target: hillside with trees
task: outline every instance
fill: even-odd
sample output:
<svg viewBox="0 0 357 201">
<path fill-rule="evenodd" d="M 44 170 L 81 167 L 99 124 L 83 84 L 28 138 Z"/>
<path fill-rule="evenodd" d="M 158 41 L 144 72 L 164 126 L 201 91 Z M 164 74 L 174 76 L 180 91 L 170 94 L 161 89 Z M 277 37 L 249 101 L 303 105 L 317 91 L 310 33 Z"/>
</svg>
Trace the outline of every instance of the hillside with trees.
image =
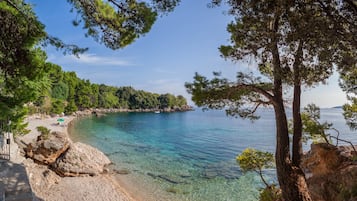
<svg viewBox="0 0 357 201">
<path fill-rule="evenodd" d="M 115 108 L 129 110 L 164 110 L 166 111 L 174 109 L 180 110 L 187 105 L 186 99 L 181 95 L 176 96 L 168 93 L 162 94 L 153 93 L 141 90 L 137 90 L 130 86 L 120 87 L 109 86 L 102 84 L 98 84 L 92 83 L 88 80 L 78 78 L 75 72 L 64 72 L 61 67 L 52 63 L 47 63 L 43 66 L 46 72 L 44 76 L 48 83 L 47 88 L 42 91 L 42 95 L 30 104 L 29 105 L 30 113 L 62 114 L 60 113 L 70 114 L 78 110 L 82 110 L 92 108 Z"/>
</svg>

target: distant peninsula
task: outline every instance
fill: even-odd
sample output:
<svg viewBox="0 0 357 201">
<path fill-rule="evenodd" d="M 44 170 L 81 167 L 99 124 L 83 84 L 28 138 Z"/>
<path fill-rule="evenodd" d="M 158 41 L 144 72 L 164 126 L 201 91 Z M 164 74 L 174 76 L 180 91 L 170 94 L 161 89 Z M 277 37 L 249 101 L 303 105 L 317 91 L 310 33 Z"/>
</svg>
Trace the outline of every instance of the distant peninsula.
<svg viewBox="0 0 357 201">
<path fill-rule="evenodd" d="M 336 106 L 331 108 L 338 109 L 342 109 L 344 107 L 342 106 Z"/>
</svg>

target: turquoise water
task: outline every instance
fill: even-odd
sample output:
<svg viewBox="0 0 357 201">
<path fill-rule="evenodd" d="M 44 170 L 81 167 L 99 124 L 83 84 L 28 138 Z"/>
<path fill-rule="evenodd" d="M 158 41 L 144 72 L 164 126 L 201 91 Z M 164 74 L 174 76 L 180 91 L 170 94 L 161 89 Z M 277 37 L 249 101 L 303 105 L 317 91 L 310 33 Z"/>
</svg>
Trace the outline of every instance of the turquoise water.
<svg viewBox="0 0 357 201">
<path fill-rule="evenodd" d="M 255 122 L 227 117 L 223 111 L 211 111 L 203 112 L 199 110 L 181 113 L 122 113 L 112 114 L 102 117 L 89 117 L 77 121 L 71 129 L 71 136 L 74 141 L 81 141 L 92 145 L 103 151 L 115 163 L 115 169 L 127 171 L 131 174 L 121 176 L 130 186 L 130 192 L 145 200 L 170 200 L 215 201 L 219 200 L 252 201 L 257 200 L 261 183 L 257 175 L 250 173 L 242 173 L 236 163 L 235 159 L 236 155 L 242 152 L 245 148 L 250 147 L 266 151 L 274 152 L 275 146 L 275 122 L 272 110 L 268 109 L 260 111 L 261 119 Z M 348 129 L 344 124 L 340 109 L 322 110 L 322 118 L 335 123 L 335 127 L 341 131 L 343 138 L 350 139 L 357 141 L 356 134 Z M 265 173 L 270 181 L 275 181 L 275 170 L 267 170 Z"/>
</svg>

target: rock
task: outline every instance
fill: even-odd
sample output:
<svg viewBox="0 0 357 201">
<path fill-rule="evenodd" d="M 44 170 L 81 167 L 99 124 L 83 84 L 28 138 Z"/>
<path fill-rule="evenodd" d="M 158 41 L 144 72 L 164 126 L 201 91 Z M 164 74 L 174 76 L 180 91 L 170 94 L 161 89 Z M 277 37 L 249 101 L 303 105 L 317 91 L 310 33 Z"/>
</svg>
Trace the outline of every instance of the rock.
<svg viewBox="0 0 357 201">
<path fill-rule="evenodd" d="M 47 166 L 34 163 L 31 159 L 27 159 L 24 163 L 25 166 L 27 171 L 31 186 L 34 192 L 36 192 L 37 196 L 43 197 L 46 193 L 50 191 L 50 188 L 54 185 L 58 184 L 61 180 L 61 177 L 59 176 L 54 172 L 47 168 L 49 167 Z"/>
<path fill-rule="evenodd" d="M 174 178 L 170 176 L 166 175 L 156 175 L 152 173 L 148 172 L 150 173 L 147 173 L 147 175 L 155 179 L 159 178 L 159 179 L 163 180 L 172 184 L 186 184 L 187 182 L 179 180 L 179 178 Z"/>
<path fill-rule="evenodd" d="M 126 169 L 122 169 L 118 170 L 113 170 L 114 172 L 118 174 L 125 175 L 130 174 L 130 170 Z"/>
<path fill-rule="evenodd" d="M 48 140 L 42 137 L 40 135 L 35 143 L 31 143 L 25 148 L 25 152 L 26 156 L 33 159 L 37 162 L 48 165 L 53 164 L 59 156 L 65 152 L 69 147 L 71 143 L 70 139 L 68 137 L 65 133 L 57 132 L 53 132 L 48 136 Z"/>
<path fill-rule="evenodd" d="M 337 147 L 327 144 L 313 144 L 309 152 L 305 154 L 302 160 L 302 167 L 307 177 L 307 182 L 313 201 L 332 201 L 357 200 L 357 162 L 354 160 L 355 156 L 354 150 L 349 146 L 343 146 Z"/>
<path fill-rule="evenodd" d="M 97 175 L 104 172 L 105 166 L 111 163 L 107 156 L 106 156 L 101 152 L 97 149 L 88 145 L 79 142 L 75 142 L 77 143 L 72 144 L 68 151 L 59 158 L 57 160 L 52 166 L 55 171 L 60 175 L 65 176 L 83 176 L 88 175 L 92 176 Z"/>
</svg>

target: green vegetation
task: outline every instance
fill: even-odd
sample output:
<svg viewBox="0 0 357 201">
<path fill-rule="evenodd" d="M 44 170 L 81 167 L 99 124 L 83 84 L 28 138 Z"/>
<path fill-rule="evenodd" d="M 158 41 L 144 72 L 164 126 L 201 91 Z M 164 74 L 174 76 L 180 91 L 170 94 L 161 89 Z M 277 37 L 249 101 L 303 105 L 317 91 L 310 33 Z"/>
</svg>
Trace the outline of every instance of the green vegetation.
<svg viewBox="0 0 357 201">
<path fill-rule="evenodd" d="M 47 128 L 43 126 L 38 126 L 37 128 L 38 132 L 39 132 L 41 133 L 41 137 L 44 139 L 48 139 L 50 134 L 50 129 Z"/>
<path fill-rule="evenodd" d="M 160 109 L 180 107 L 188 104 L 186 100 L 182 95 L 176 96 L 169 94 L 161 94 L 152 93 L 141 90 L 136 90 L 131 87 L 115 87 L 102 84 L 94 84 L 87 80 L 81 79 L 77 77 L 75 72 L 63 72 L 60 66 L 50 63 L 45 63 L 45 68 L 46 72 L 44 76 L 52 82 L 48 88 L 43 91 L 43 95 L 38 97 L 30 107 L 32 111 L 36 111 L 49 114 L 59 114 L 64 113 L 69 114 L 75 111 L 92 108 L 109 108 L 132 109 Z"/>
<path fill-rule="evenodd" d="M 356 67 L 357 61 L 356 51 L 357 43 L 357 28 L 356 24 L 357 6 L 353 1 L 307 1 L 303 2 L 291 1 L 273 1 L 269 0 L 257 1 L 246 0 L 240 1 L 226 1 L 218 0 L 213 2 L 213 6 L 224 2 L 230 6 L 229 13 L 233 15 L 235 21 L 228 25 L 227 29 L 231 36 L 230 44 L 220 47 L 220 51 L 223 57 L 235 62 L 254 59 L 260 73 L 248 73 L 238 72 L 235 82 L 221 77 L 220 73 L 214 73 L 211 79 L 196 73 L 192 83 L 186 83 L 186 87 L 196 105 L 209 109 L 226 109 L 228 115 L 252 119 L 257 119 L 256 110 L 262 106 L 272 106 L 275 112 L 276 126 L 276 153 L 275 157 L 278 181 L 282 191 L 283 200 L 299 200 L 310 201 L 311 199 L 304 176 L 300 167 L 302 152 L 303 121 L 300 114 L 301 88 L 314 86 L 320 83 L 325 83 L 326 79 L 331 76 L 335 66 L 348 77 Z M 289 132 L 286 109 L 288 99 L 284 91 L 292 88 L 293 99 L 291 103 L 293 118 L 293 138 L 291 143 L 289 137 Z M 356 91 L 356 79 L 346 79 L 344 83 L 347 89 Z"/>
<path fill-rule="evenodd" d="M 253 171 L 259 174 L 260 177 L 264 184 L 268 187 L 270 186 L 264 178 L 263 175 L 262 170 L 267 168 L 271 168 L 274 167 L 274 159 L 273 154 L 268 152 L 264 152 L 250 148 L 246 148 L 241 154 L 236 157 L 236 159 L 242 171 L 246 172 L 247 171 Z"/>
<path fill-rule="evenodd" d="M 303 142 L 307 142 L 308 140 L 312 140 L 313 143 L 326 143 L 330 144 L 331 142 L 332 135 L 327 132 L 334 130 L 338 136 L 339 132 L 336 129 L 332 127 L 333 125 L 332 123 L 326 122 L 321 123 L 320 120 L 320 108 L 314 104 L 308 104 L 304 109 L 304 110 L 301 114 L 301 118 L 303 127 L 302 127 L 304 135 L 303 138 Z M 292 132 L 292 123 L 290 123 L 289 125 L 291 134 Z"/>
<path fill-rule="evenodd" d="M 344 114 L 347 124 L 351 129 L 357 130 L 357 77 L 357 63 L 356 59 L 357 55 L 350 61 L 352 65 L 350 70 L 347 70 L 341 71 L 341 74 L 340 85 L 344 91 L 348 94 L 347 98 L 350 102 L 343 106 Z M 353 53 L 356 54 L 357 50 Z"/>
<path fill-rule="evenodd" d="M 17 134 L 22 134 L 28 132 L 23 120 L 28 111 L 34 112 L 59 114 L 63 112 L 70 113 L 80 109 L 97 108 L 153 109 L 180 106 L 187 102 L 181 98 L 170 95 L 162 95 L 171 97 L 168 101 L 159 102 L 160 95 L 137 90 L 130 87 L 124 88 L 112 87 L 104 85 L 93 84 L 86 80 L 79 79 L 74 72 L 63 72 L 60 66 L 46 62 L 46 54 L 41 50 L 42 46 L 51 45 L 64 52 L 76 55 L 84 52 L 88 48 L 80 48 L 75 45 L 69 45 L 45 32 L 44 25 L 39 22 L 30 5 L 23 0 L 6 0 L 0 2 L 0 27 L 2 27 L 0 34 L 0 101 L 0 125 L 10 125 L 3 128 Z M 170 12 L 178 4 L 180 0 L 169 0 L 159 1 L 155 0 L 144 2 L 111 0 L 107 1 L 98 0 L 94 1 L 67 0 L 80 17 L 75 20 L 74 25 L 79 25 L 83 24 L 83 28 L 87 30 L 87 35 L 110 48 L 115 49 L 124 47 L 132 42 L 137 38 L 148 32 L 159 14 Z M 120 96 L 121 92 L 128 89 L 131 93 L 126 97 Z"/>
<path fill-rule="evenodd" d="M 27 5 L 22 4 L 21 0 L 14 0 L 11 5 L 1 0 L 0 4 L 0 20 L 1 24 L 0 41 L 0 112 L 0 124 L 5 125 L 11 125 L 6 129 L 10 129 L 13 133 L 17 134 L 26 133 L 25 126 L 22 121 L 27 111 L 25 104 L 34 100 L 38 97 L 42 90 L 48 86 L 48 83 L 44 76 L 45 53 L 36 46 L 46 35 L 44 31 L 44 27 L 36 18 L 31 8 Z M 16 5 L 16 10 L 12 5 Z"/>
<path fill-rule="evenodd" d="M 73 21 L 74 26 L 83 25 L 83 28 L 87 30 L 86 36 L 92 37 L 97 41 L 112 49 L 122 48 L 132 43 L 137 38 L 150 31 L 153 24 L 156 20 L 159 14 L 164 14 L 173 10 L 180 0 L 161 0 L 139 1 L 107 0 L 109 1 L 97 0 L 92 1 L 78 0 L 67 0 L 73 7 L 72 11 L 76 11 L 81 18 L 79 18 Z"/>
<path fill-rule="evenodd" d="M 241 154 L 236 157 L 236 159 L 242 171 L 246 172 L 247 171 L 253 171 L 257 173 L 260 177 L 265 186 L 261 191 L 260 194 L 260 201 L 275 201 L 280 199 L 281 197 L 281 193 L 278 188 L 276 188 L 275 184 L 269 184 L 264 178 L 263 173 L 263 169 L 271 168 L 274 167 L 274 158 L 273 154 L 268 152 L 264 152 L 250 148 L 246 148 Z"/>
</svg>

